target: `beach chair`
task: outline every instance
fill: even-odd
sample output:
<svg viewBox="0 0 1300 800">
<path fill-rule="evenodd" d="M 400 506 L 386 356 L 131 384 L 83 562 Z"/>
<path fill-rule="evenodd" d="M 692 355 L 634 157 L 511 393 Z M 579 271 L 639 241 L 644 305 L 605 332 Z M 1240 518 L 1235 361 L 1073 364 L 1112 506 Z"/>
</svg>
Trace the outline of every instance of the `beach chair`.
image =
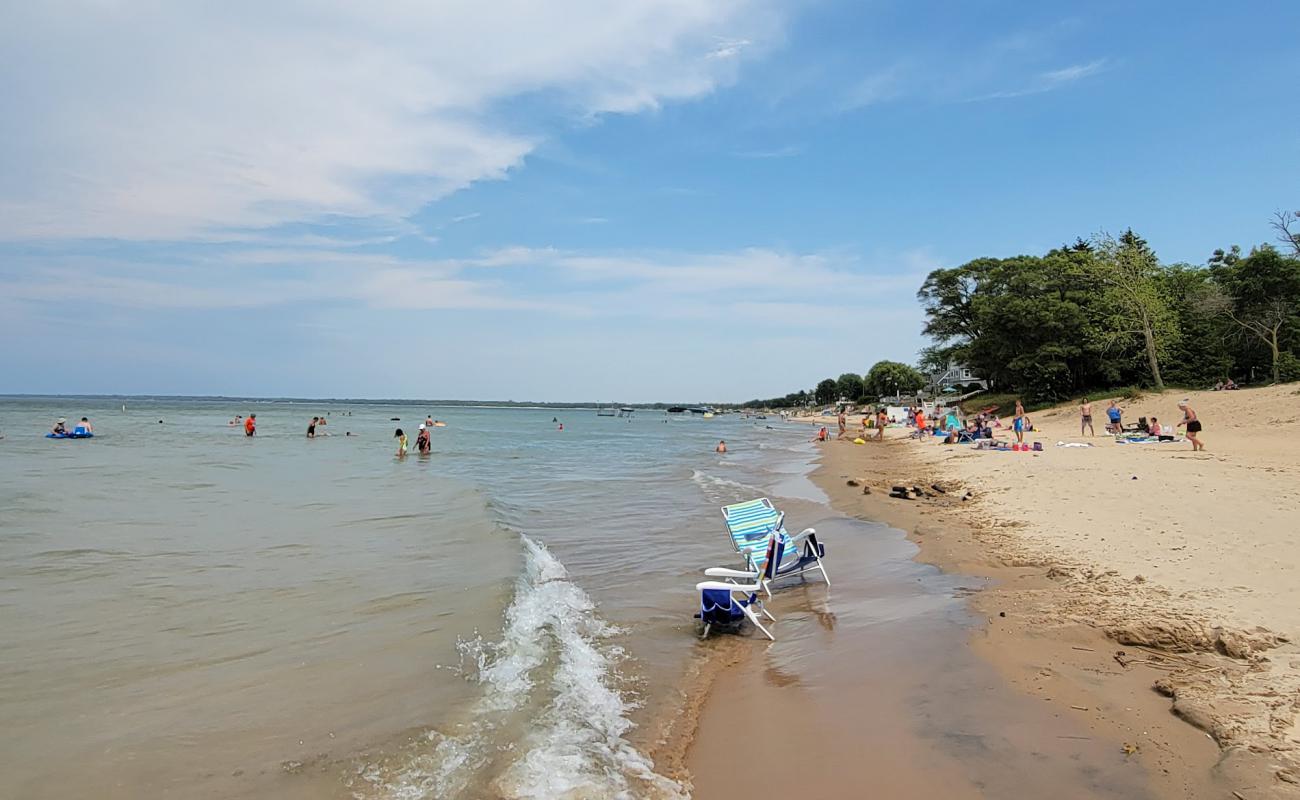
<svg viewBox="0 0 1300 800">
<path fill-rule="evenodd" d="M 722 507 L 722 512 L 732 544 L 745 562 L 745 570 L 713 568 L 704 571 L 707 576 L 751 580 L 757 580 L 770 598 L 770 580 L 795 575 L 814 569 L 819 570 L 828 586 L 831 582 L 824 567 L 825 545 L 817 539 L 815 528 L 808 528 L 791 537 L 784 528 L 784 514 L 778 511 L 767 497 Z M 773 535 L 779 536 L 781 546 L 774 574 L 769 578 L 762 577 L 767 563 L 768 538 Z"/>
<path fill-rule="evenodd" d="M 701 638 L 706 638 L 714 626 L 733 628 L 746 618 L 770 640 L 775 640 L 774 635 L 760 622 L 759 613 L 774 622 L 776 618 L 765 609 L 757 593 L 765 587 L 760 579 L 748 584 L 742 584 L 726 581 L 705 581 L 696 584 L 696 589 L 700 594 L 700 612 L 694 616 L 701 620 L 702 627 Z M 783 548 L 780 537 L 774 534 L 768 536 L 765 557 L 767 567 L 762 574 L 767 575 L 773 571 L 771 566 L 780 562 Z M 737 573 L 750 576 L 752 581 L 756 576 L 752 573 Z"/>
</svg>

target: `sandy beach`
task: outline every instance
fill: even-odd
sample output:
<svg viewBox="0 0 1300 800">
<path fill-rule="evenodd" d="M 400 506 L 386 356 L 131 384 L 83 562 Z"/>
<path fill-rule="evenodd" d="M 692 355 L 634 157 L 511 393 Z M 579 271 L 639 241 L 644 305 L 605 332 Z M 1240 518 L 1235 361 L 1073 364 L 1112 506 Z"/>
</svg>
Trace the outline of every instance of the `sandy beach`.
<svg viewBox="0 0 1300 800">
<path fill-rule="evenodd" d="M 1035 428 L 1025 440 L 1044 444 L 1041 452 L 989 452 L 910 439 L 906 428 L 888 428 L 885 442 L 856 445 L 847 439 L 827 443 L 815 478 L 839 512 L 903 529 L 919 548 L 917 559 L 952 573 L 980 577 L 986 588 L 972 595 L 970 646 L 1022 697 L 1034 698 L 1056 718 L 1073 718 L 1093 737 L 1145 767 L 1149 791 L 1156 797 L 1300 797 L 1296 757 L 1300 752 L 1300 655 L 1294 642 L 1300 628 L 1295 567 L 1300 521 L 1300 459 L 1291 443 L 1300 431 L 1300 386 L 1293 384 L 1251 391 L 1151 394 L 1123 404 L 1126 422 L 1156 415 L 1165 424 L 1178 420 L 1176 401 L 1187 397 L 1204 422 L 1208 452 L 1193 454 L 1190 443 L 1120 444 L 1104 434 L 1081 438 L 1076 404 L 1032 414 Z M 705 706 L 698 749 L 707 749 L 711 730 L 736 713 L 719 703 Z M 925 495 L 912 501 L 888 497 L 891 485 L 922 486 Z M 852 571 L 841 560 L 836 573 L 852 583 Z M 741 661 L 732 671 L 755 668 Z M 1098 411 L 1109 398 L 1094 398 Z"/>
</svg>

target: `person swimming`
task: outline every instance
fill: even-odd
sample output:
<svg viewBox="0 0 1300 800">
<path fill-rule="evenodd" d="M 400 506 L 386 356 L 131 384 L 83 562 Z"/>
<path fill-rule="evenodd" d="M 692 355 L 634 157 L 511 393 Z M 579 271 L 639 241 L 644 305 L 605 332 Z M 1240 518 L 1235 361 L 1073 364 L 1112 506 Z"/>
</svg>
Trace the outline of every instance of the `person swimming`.
<svg viewBox="0 0 1300 800">
<path fill-rule="evenodd" d="M 722 454 L 725 454 L 727 451 L 727 446 L 724 440 L 720 440 L 718 444 L 715 449 L 715 452 Z"/>
</svg>

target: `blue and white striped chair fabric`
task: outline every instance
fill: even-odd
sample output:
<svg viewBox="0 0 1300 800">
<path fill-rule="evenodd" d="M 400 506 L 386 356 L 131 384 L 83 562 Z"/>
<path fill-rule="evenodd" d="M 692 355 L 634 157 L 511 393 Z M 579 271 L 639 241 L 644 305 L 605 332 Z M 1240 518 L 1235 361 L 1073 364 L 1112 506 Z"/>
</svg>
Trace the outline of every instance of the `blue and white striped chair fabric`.
<svg viewBox="0 0 1300 800">
<path fill-rule="evenodd" d="M 733 545 L 742 556 L 750 569 L 759 570 L 765 566 L 768 537 L 775 532 L 779 534 L 787 557 L 794 549 L 788 533 L 784 530 L 782 516 L 767 497 L 722 507 L 722 511 Z"/>
<path fill-rule="evenodd" d="M 818 540 L 812 528 L 801 533 L 799 540 L 802 544 L 802 550 L 784 528 L 782 515 L 767 497 L 753 500 L 722 507 L 722 511 L 733 545 L 745 560 L 747 569 L 762 572 L 766 566 L 766 549 L 768 537 L 774 533 L 779 536 L 782 550 L 777 562 L 776 577 L 798 574 L 810 569 L 821 571 L 824 580 L 829 584 L 829 579 L 821 559 L 825 557 L 825 546 Z"/>
</svg>

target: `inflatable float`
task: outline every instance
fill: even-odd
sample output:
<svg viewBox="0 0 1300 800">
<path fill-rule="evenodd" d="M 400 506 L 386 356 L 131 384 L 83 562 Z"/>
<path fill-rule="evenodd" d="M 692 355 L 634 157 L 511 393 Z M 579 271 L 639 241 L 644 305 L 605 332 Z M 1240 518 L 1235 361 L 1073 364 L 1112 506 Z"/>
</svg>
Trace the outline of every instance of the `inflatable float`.
<svg viewBox="0 0 1300 800">
<path fill-rule="evenodd" d="M 74 431 L 60 434 L 52 433 L 47 433 L 45 436 L 50 439 L 76 439 L 93 438 L 93 432 L 81 432 Z"/>
</svg>

